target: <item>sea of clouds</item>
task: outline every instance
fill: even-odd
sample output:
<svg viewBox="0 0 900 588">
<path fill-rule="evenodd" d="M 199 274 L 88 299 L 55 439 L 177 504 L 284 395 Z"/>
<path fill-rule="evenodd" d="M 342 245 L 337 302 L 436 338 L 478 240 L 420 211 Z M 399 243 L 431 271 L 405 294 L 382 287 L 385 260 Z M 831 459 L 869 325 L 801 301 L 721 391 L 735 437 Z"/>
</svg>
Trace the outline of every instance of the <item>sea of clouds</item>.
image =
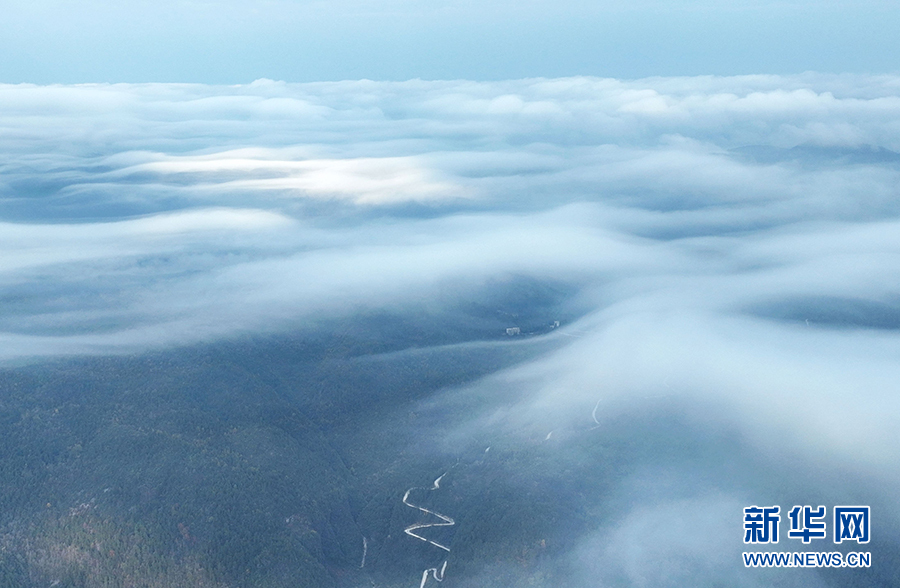
<svg viewBox="0 0 900 588">
<path fill-rule="evenodd" d="M 702 422 L 728 422 L 763 452 L 796 456 L 884 483 L 881 499 L 900 481 L 900 361 L 900 76 L 794 76 L 664 78 L 630 81 L 590 78 L 382 83 L 369 80 L 295 85 L 265 80 L 239 86 L 161 84 L 44 86 L 0 85 L 0 358 L 9 363 L 65 355 L 135 352 L 295 328 L 311 321 L 371 310 L 450 304 L 453 292 L 507 275 L 576 285 L 584 317 L 553 332 L 555 350 L 474 386 L 518 386 L 528 393 L 502 418 L 513 429 L 547 418 L 614 414 L 661 396 L 706 407 Z M 687 509 L 732 513 L 739 534 L 740 507 L 750 496 L 697 493 L 672 499 L 671 509 L 659 496 L 634 508 L 620 526 L 584 541 L 586 566 L 613 567 L 633 585 L 653 585 L 668 572 L 640 563 L 678 538 L 628 539 L 635 529 Z M 898 529 L 898 512 L 878 512 L 883 528 Z M 732 569 L 735 562 L 711 559 L 702 565 Z M 711 518 L 709 533 L 721 531 L 722 518 Z M 619 553 L 631 540 L 639 554 Z"/>
</svg>

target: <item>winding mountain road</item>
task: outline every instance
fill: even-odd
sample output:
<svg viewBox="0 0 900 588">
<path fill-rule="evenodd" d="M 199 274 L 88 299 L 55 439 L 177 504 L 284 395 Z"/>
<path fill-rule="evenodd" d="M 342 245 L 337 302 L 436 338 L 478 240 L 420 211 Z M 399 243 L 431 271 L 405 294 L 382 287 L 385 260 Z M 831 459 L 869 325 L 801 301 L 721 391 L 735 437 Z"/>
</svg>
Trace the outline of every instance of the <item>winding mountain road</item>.
<svg viewBox="0 0 900 588">
<path fill-rule="evenodd" d="M 426 523 L 419 523 L 408 526 L 403 530 L 406 534 L 448 552 L 450 548 L 442 544 L 427 538 L 417 533 L 418 531 L 434 527 L 445 527 L 455 525 L 455 521 L 450 517 L 410 502 L 409 497 L 412 491 L 421 489 L 431 491 L 439 489 L 441 480 L 448 473 L 446 471 L 434 481 L 431 488 L 415 487 L 408 489 L 404 495 L 403 500 L 404 505 L 440 519 L 440 522 Z M 424 588 L 430 575 L 438 582 L 442 582 L 447 566 L 446 558 L 441 567 L 429 568 L 423 571 L 420 588 Z"/>
</svg>

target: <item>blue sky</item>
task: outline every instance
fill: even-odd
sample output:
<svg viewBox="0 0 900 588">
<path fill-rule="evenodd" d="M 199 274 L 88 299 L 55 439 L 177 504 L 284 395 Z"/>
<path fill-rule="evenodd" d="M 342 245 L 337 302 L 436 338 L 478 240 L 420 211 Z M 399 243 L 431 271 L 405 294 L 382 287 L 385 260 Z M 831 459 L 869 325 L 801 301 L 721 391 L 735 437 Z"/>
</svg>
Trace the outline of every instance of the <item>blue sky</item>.
<svg viewBox="0 0 900 588">
<path fill-rule="evenodd" d="M 617 0 L 596 2 L 492 1 L 337 0 L 332 2 L 287 0 L 172 0 L 120 2 L 105 0 L 6 0 L 0 27 L 0 83 L 149 82 L 245 83 L 261 77 L 291 81 L 358 79 L 401 80 L 416 78 L 488 80 L 579 75 L 627 78 L 680 75 L 823 72 L 886 73 L 898 70 L 900 14 L 895 1 L 707 1 Z"/>
</svg>

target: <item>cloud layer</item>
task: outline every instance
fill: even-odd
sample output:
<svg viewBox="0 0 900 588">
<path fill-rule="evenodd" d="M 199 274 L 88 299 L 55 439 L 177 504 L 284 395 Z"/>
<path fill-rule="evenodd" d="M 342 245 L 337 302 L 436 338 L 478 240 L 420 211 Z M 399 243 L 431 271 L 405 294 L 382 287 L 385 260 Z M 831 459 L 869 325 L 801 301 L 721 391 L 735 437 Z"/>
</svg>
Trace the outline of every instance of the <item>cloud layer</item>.
<svg viewBox="0 0 900 588">
<path fill-rule="evenodd" d="M 374 303 L 375 292 L 433 287 L 442 280 L 471 280 L 495 273 L 529 273 L 602 282 L 610 308 L 633 306 L 774 316 L 817 296 L 893 305 L 900 159 L 900 81 L 894 77 L 807 76 L 792 78 L 767 77 L 655 79 L 636 82 L 583 78 L 481 84 L 469 82 L 347 83 L 292 85 L 262 80 L 248 86 L 218 87 L 187 85 L 0 87 L 2 139 L 3 282 L 34 307 L 5 312 L 8 322 L 67 325 L 62 313 L 113 313 L 122 319 L 117 329 L 91 338 L 141 345 L 139 330 L 180 320 L 166 300 L 174 295 L 186 309 L 195 306 L 183 290 L 212 293 L 219 303 L 190 310 L 191 321 L 219 323 L 220 307 L 241 306 L 249 323 L 265 329 L 266 315 L 298 315 L 333 298 L 327 282 L 358 303 Z M 98 288 L 87 276 L 101 277 L 108 305 L 91 296 L 90 310 L 50 292 L 63 282 L 74 292 Z M 44 332 L 49 347 L 78 350 L 79 343 Z M 295 301 L 300 290 L 320 301 L 272 304 L 274 298 Z M 17 344 L 6 347 L 8 356 L 32 352 Z M 139 300 L 150 286 L 156 290 L 153 305 Z M 11 337 L 39 335 L 20 325 Z"/>
<path fill-rule="evenodd" d="M 452 307 L 470 291 L 498 277 L 517 276 L 572 285 L 584 317 L 552 333 L 553 352 L 473 386 L 477 395 L 502 387 L 524 390 L 516 406 L 474 416 L 471 428 L 505 426 L 522 432 L 599 417 L 598 423 L 662 401 L 698 405 L 699 421 L 736 427 L 754 447 L 863 471 L 869 480 L 898 481 L 898 354 L 900 342 L 900 77 L 794 76 L 659 78 L 632 82 L 587 78 L 501 82 L 353 82 L 294 85 L 262 80 L 246 86 L 153 85 L 0 86 L 0 357 L 7 361 L 58 355 L 131 352 L 302 327 L 311 320 L 349 316 L 365 310 Z M 635 541 L 627 535 L 667 508 L 652 500 L 628 514 L 624 524 L 586 539 L 583 549 L 598 561 L 609 561 L 635 585 L 654 585 L 654 568 L 632 567 L 672 538 L 647 543 L 645 555 L 617 552 Z M 724 511 L 745 499 L 728 489 L 708 496 L 697 490 L 678 504 Z M 844 495 L 866 501 L 880 497 L 850 487 Z M 883 525 L 897 527 L 898 512 L 883 512 Z M 731 566 L 711 559 L 703 566 Z"/>
</svg>

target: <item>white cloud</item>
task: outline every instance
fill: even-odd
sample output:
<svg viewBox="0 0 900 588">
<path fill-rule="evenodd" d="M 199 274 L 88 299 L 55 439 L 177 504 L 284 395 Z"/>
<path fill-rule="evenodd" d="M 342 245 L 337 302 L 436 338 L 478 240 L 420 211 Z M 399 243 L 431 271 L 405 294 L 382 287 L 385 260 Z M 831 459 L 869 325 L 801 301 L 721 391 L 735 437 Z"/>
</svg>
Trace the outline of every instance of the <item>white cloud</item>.
<svg viewBox="0 0 900 588">
<path fill-rule="evenodd" d="M 115 172 L 114 177 L 127 179 L 133 175 L 154 174 L 160 177 L 155 181 L 179 183 L 186 174 L 196 174 L 198 179 L 193 182 L 203 193 L 237 192 L 276 192 L 291 196 L 347 199 L 359 204 L 389 204 L 458 198 L 463 196 L 463 191 L 452 183 L 438 179 L 436 174 L 411 157 L 354 158 L 344 159 L 275 159 L 276 153 L 266 153 L 261 157 L 250 157 L 240 151 L 198 156 L 170 156 L 124 168 Z"/>
</svg>

